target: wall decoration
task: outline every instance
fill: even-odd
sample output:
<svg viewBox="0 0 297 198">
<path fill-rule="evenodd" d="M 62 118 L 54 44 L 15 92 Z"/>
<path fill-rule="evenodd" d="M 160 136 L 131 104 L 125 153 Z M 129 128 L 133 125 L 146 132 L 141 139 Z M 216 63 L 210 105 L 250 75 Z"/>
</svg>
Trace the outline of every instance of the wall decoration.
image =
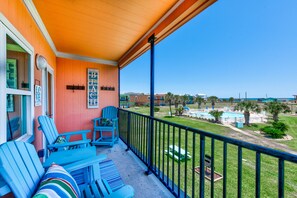
<svg viewBox="0 0 297 198">
<path fill-rule="evenodd" d="M 6 64 L 6 84 L 7 88 L 17 89 L 17 60 L 15 59 L 7 59 Z"/>
<path fill-rule="evenodd" d="M 35 106 L 41 106 L 41 86 L 39 85 L 35 85 L 35 95 L 34 99 L 35 103 Z"/>
<path fill-rule="evenodd" d="M 98 69 L 87 69 L 87 89 L 88 87 L 87 96 L 87 108 L 98 108 L 99 106 L 98 98 L 99 96 L 98 88 L 99 86 L 99 73 Z"/>
</svg>

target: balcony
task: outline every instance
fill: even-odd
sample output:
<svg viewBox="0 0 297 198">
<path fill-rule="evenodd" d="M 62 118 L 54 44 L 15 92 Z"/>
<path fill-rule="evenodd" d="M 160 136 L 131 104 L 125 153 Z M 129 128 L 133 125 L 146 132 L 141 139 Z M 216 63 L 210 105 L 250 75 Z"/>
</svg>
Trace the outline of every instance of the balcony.
<svg viewBox="0 0 297 198">
<path fill-rule="evenodd" d="M 175 197 L 285 197 L 292 197 L 296 195 L 296 180 L 294 173 L 297 167 L 297 156 L 289 153 L 275 150 L 261 146 L 195 129 L 144 115 L 120 109 L 119 111 L 120 137 L 130 150 L 138 157 L 147 168 L 148 172 L 153 173 Z M 199 167 L 205 167 L 208 166 L 208 168 L 200 172 Z M 172 147 L 175 153 L 170 155 L 168 151 L 172 151 Z M 126 171 L 120 170 L 121 174 Z M 218 179 L 218 175 L 223 176 Z M 138 188 L 136 183 L 135 190 Z"/>
</svg>

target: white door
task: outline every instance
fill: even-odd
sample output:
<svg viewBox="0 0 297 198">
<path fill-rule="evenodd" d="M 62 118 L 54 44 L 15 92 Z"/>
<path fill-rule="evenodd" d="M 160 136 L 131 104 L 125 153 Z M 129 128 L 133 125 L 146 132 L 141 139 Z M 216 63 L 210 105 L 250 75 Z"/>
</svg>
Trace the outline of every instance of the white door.
<svg viewBox="0 0 297 198">
<path fill-rule="evenodd" d="M 50 117 L 54 119 L 54 73 L 52 68 L 48 65 L 42 72 L 42 93 L 43 91 L 42 98 L 42 110 L 43 108 L 42 114 Z M 46 146 L 47 144 L 45 136 L 43 134 L 43 145 L 45 153 L 45 157 L 46 155 L 47 157 L 47 151 Z M 43 159 L 45 160 L 46 157 Z"/>
</svg>

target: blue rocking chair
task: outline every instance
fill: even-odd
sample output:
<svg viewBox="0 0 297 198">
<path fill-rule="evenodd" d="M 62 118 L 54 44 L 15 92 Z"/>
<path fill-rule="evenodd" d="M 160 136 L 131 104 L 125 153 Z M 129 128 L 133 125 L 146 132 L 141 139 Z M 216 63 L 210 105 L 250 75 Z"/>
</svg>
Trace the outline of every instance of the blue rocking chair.
<svg viewBox="0 0 297 198">
<path fill-rule="evenodd" d="M 93 139 L 92 144 L 95 145 L 106 145 L 113 146 L 114 144 L 118 139 L 118 119 L 117 115 L 118 111 L 116 107 L 112 106 L 108 106 L 102 109 L 102 117 L 93 119 L 94 125 Z M 99 138 L 97 139 L 96 140 L 97 131 L 99 131 Z"/>
<path fill-rule="evenodd" d="M 43 167 L 35 150 L 34 146 L 28 143 L 12 141 L 2 144 L 0 147 L 0 174 L 3 178 L 13 193 L 16 198 L 28 198 L 33 196 L 37 189 L 45 173 L 45 169 Z M 99 163 L 102 159 L 99 157 L 94 157 L 83 160 L 64 166 L 64 169 L 70 173 L 76 181 L 80 191 L 81 197 L 124 197 L 126 198 L 134 196 L 134 190 L 131 186 L 127 185 L 113 192 L 107 182 L 100 177 Z M 81 172 L 86 174 L 76 174 Z M 78 176 L 82 175 L 82 177 Z"/>
<path fill-rule="evenodd" d="M 60 134 L 58 132 L 54 122 L 53 119 L 46 116 L 38 116 L 38 121 L 40 125 L 40 126 L 37 128 L 43 132 L 46 138 L 48 143 L 47 147 L 51 152 L 64 150 L 78 148 L 83 148 L 88 146 L 91 141 L 91 140 L 87 139 L 87 138 L 86 134 L 91 131 L 89 130 L 85 130 L 72 132 L 68 132 Z M 74 135 L 80 135 L 82 136 L 82 140 L 70 142 L 70 137 Z"/>
</svg>

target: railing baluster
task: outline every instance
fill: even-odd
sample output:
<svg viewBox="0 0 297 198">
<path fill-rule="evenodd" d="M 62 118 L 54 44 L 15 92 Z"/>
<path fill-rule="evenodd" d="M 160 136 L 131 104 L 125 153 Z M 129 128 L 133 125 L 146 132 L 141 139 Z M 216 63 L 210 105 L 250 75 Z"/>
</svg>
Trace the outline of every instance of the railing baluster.
<svg viewBox="0 0 297 198">
<path fill-rule="evenodd" d="M 178 197 L 180 197 L 180 167 L 181 153 L 181 130 L 179 127 L 178 137 L 178 141 L 179 153 L 178 168 Z"/>
<path fill-rule="evenodd" d="M 137 127 L 138 125 L 137 134 L 137 148 L 136 146 L 138 155 L 142 160 L 141 152 L 142 142 L 141 140 L 140 142 L 141 138 L 141 133 L 143 130 L 141 128 L 142 118 L 138 116 L 137 117 Z M 144 128 L 144 125 L 143 126 Z"/>
<path fill-rule="evenodd" d="M 147 118 L 144 118 L 143 120 L 144 126 L 144 130 L 142 130 L 141 136 L 142 148 L 141 148 L 142 150 L 141 151 L 143 160 L 147 163 L 146 164 L 148 163 L 146 154 L 147 146 L 146 142 L 148 134 L 149 128 L 148 130 L 149 125 L 147 123 Z"/>
<path fill-rule="evenodd" d="M 284 196 L 284 161 L 283 159 L 279 159 L 278 162 L 278 196 L 279 198 L 283 198 Z"/>
<path fill-rule="evenodd" d="M 260 186 L 261 182 L 261 156 L 260 152 L 256 152 L 256 188 L 255 192 L 256 198 L 260 198 L 260 188 L 261 184 Z"/>
<path fill-rule="evenodd" d="M 131 131 L 131 114 L 132 113 L 128 112 L 128 116 L 127 121 L 128 119 L 127 130 L 127 147 L 126 151 L 128 151 L 130 148 L 130 137 L 131 133 L 130 135 Z"/>
<path fill-rule="evenodd" d="M 223 198 L 226 198 L 227 188 L 226 190 L 227 184 L 227 144 L 228 143 L 224 142 L 223 153 Z"/>
<path fill-rule="evenodd" d="M 240 198 L 242 197 L 241 193 L 242 185 L 242 147 L 239 146 L 238 149 L 238 185 L 237 189 L 238 193 L 237 192 L 238 196 L 236 196 Z"/>
<path fill-rule="evenodd" d="M 157 129 L 157 121 L 155 121 L 154 125 L 155 129 L 154 131 L 154 135 L 155 139 L 154 137 L 155 140 L 153 146 L 154 144 L 154 149 L 155 149 L 154 153 L 153 157 L 154 155 L 154 164 L 152 164 L 152 166 L 156 172 L 157 168 L 156 170 L 157 164 L 157 132 L 158 134 Z M 159 173 L 158 174 L 159 176 Z"/>
<path fill-rule="evenodd" d="M 165 123 L 163 123 L 163 140 L 162 155 L 162 174 L 163 172 L 162 176 L 162 180 L 164 181 L 165 169 L 164 170 L 165 166 L 164 168 L 165 158 Z"/>
<path fill-rule="evenodd" d="M 196 141 L 195 138 L 196 138 L 195 135 L 197 134 L 193 133 L 192 147 L 193 151 L 192 170 L 192 198 L 196 197 L 195 196 L 195 173 L 196 175 L 195 170 L 195 144 L 196 146 L 195 141 Z"/>
<path fill-rule="evenodd" d="M 205 154 L 205 136 L 201 135 L 200 136 L 200 177 L 199 194 L 200 196 L 198 197 L 203 198 L 204 196 L 204 188 L 205 180 L 204 182 L 205 178 L 205 160 L 204 162 Z"/>
<path fill-rule="evenodd" d="M 158 173 L 159 179 L 161 177 L 160 174 L 161 169 L 160 162 L 161 156 L 160 158 L 161 152 L 161 147 L 162 149 L 161 144 L 161 122 L 159 122 L 159 129 L 158 133 L 159 137 L 158 142 L 158 149 L 159 147 L 158 152 Z M 156 144 L 155 146 L 157 146 Z"/>
<path fill-rule="evenodd" d="M 172 190 L 174 193 L 174 157 L 175 153 L 173 151 L 172 162 Z M 173 126 L 173 145 L 172 143 L 173 147 L 173 150 L 175 150 L 175 126 Z"/>
<path fill-rule="evenodd" d="M 215 143 L 214 138 L 211 138 L 211 198 L 215 197 L 214 196 L 214 164 L 215 160 L 214 157 Z"/>
<path fill-rule="evenodd" d="M 185 161 L 185 171 L 184 169 L 185 173 L 185 177 L 183 178 L 185 178 L 184 183 L 184 192 L 185 198 L 187 197 L 187 166 L 188 154 L 187 156 L 188 150 L 188 131 L 186 128 L 185 133 L 185 154 L 186 152 Z"/>
<path fill-rule="evenodd" d="M 169 188 L 169 149 L 170 135 L 170 127 L 168 123 L 167 125 L 167 129 L 168 127 L 167 134 L 168 132 L 167 147 L 167 185 Z"/>
</svg>

